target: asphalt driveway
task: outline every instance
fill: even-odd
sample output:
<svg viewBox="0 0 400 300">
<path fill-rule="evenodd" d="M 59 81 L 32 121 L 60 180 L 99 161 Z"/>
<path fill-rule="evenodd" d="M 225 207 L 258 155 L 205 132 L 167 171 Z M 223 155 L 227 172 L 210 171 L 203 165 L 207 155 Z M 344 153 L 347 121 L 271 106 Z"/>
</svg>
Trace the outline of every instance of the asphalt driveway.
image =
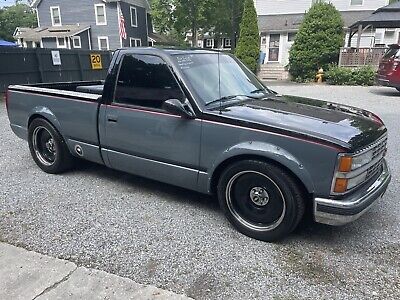
<svg viewBox="0 0 400 300">
<path fill-rule="evenodd" d="M 384 88 L 290 85 L 284 86 L 274 85 L 273 89 L 281 93 L 299 95 L 339 102 L 366 108 L 380 115 L 386 123 L 390 131 L 388 160 L 393 174 L 393 180 L 383 200 L 358 222 L 339 228 L 307 223 L 281 243 L 271 244 L 250 239 L 236 232 L 223 217 L 214 199 L 188 191 L 115 171 L 89 163 L 84 163 L 72 172 L 60 176 L 48 175 L 39 170 L 31 159 L 26 142 L 16 138 L 11 132 L 3 103 L 0 112 L 0 240 L 48 255 L 72 261 L 79 265 L 95 268 L 130 278 L 139 283 L 150 284 L 199 299 L 379 299 L 396 299 L 400 298 L 400 95 L 396 90 Z"/>
</svg>

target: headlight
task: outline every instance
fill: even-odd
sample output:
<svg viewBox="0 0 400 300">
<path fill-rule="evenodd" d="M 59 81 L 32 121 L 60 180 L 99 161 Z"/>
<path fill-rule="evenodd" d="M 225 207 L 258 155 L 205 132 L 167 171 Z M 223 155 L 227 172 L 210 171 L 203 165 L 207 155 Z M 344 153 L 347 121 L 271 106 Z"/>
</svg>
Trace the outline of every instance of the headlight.
<svg viewBox="0 0 400 300">
<path fill-rule="evenodd" d="M 351 170 L 354 170 L 359 168 L 371 162 L 373 158 L 373 152 L 371 151 L 369 151 L 365 153 L 352 158 L 352 166 Z"/>
</svg>

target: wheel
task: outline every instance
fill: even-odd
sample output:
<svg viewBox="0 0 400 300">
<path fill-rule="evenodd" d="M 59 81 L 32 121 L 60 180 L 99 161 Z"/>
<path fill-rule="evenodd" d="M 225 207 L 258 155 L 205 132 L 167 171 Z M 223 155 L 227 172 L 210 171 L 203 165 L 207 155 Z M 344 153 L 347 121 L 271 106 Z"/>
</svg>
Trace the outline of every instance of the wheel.
<svg viewBox="0 0 400 300">
<path fill-rule="evenodd" d="M 233 164 L 224 171 L 221 176 L 217 187 L 219 203 L 227 218 L 241 233 L 253 238 L 265 241 L 274 241 L 285 237 L 295 229 L 303 216 L 305 209 L 304 194 L 301 189 L 293 178 L 283 170 L 275 165 L 260 161 L 250 160 L 245 160 Z"/>
<path fill-rule="evenodd" d="M 28 130 L 28 142 L 30 151 L 33 158 L 37 165 L 44 171 L 51 174 L 58 174 L 70 169 L 73 165 L 73 157 L 70 153 L 64 140 L 57 130 L 46 120 L 39 118 L 32 121 Z"/>
</svg>

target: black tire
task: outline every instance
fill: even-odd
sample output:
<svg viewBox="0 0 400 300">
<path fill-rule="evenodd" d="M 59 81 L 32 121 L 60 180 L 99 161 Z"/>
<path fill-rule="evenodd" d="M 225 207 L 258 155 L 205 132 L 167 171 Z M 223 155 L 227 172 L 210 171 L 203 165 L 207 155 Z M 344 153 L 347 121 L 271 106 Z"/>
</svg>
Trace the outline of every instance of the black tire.
<svg viewBox="0 0 400 300">
<path fill-rule="evenodd" d="M 74 158 L 69 151 L 67 146 L 64 140 L 58 131 L 53 126 L 53 125 L 46 120 L 41 118 L 37 118 L 32 121 L 28 129 L 28 142 L 31 155 L 35 162 L 44 172 L 52 174 L 59 174 L 65 172 L 73 167 Z"/>
<path fill-rule="evenodd" d="M 222 173 L 217 187 L 219 203 L 227 218 L 240 232 L 248 236 L 259 240 L 271 242 L 284 238 L 294 230 L 304 215 L 305 207 L 304 193 L 297 183 L 289 174 L 279 167 L 269 163 L 253 160 L 244 160 L 231 165 Z"/>
</svg>

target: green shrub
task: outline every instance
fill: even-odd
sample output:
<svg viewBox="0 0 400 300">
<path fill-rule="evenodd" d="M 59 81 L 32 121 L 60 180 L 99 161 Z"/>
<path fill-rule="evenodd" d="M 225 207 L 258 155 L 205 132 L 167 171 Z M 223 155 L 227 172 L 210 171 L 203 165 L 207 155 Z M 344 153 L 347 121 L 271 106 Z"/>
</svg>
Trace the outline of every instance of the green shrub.
<svg viewBox="0 0 400 300">
<path fill-rule="evenodd" d="M 258 62 L 260 50 L 260 42 L 257 15 L 253 0 L 246 0 L 244 6 L 243 17 L 240 26 L 240 35 L 237 46 L 236 51 L 236 55 L 251 71 L 256 72 L 258 66 Z"/>
<path fill-rule="evenodd" d="M 369 86 L 374 84 L 375 77 L 376 71 L 370 66 L 366 66 L 358 68 L 353 69 L 349 68 L 335 66 L 331 66 L 325 74 L 325 78 L 327 83 L 333 85 L 369 85 Z"/>
<path fill-rule="evenodd" d="M 316 2 L 306 14 L 298 32 L 296 36 L 295 41 L 290 51 L 289 66 L 289 70 L 293 78 L 299 81 L 308 81 L 314 79 L 319 68 L 328 69 L 329 64 L 337 63 L 339 56 L 340 48 L 344 43 L 344 23 L 338 10 L 331 3 Z"/>
</svg>

